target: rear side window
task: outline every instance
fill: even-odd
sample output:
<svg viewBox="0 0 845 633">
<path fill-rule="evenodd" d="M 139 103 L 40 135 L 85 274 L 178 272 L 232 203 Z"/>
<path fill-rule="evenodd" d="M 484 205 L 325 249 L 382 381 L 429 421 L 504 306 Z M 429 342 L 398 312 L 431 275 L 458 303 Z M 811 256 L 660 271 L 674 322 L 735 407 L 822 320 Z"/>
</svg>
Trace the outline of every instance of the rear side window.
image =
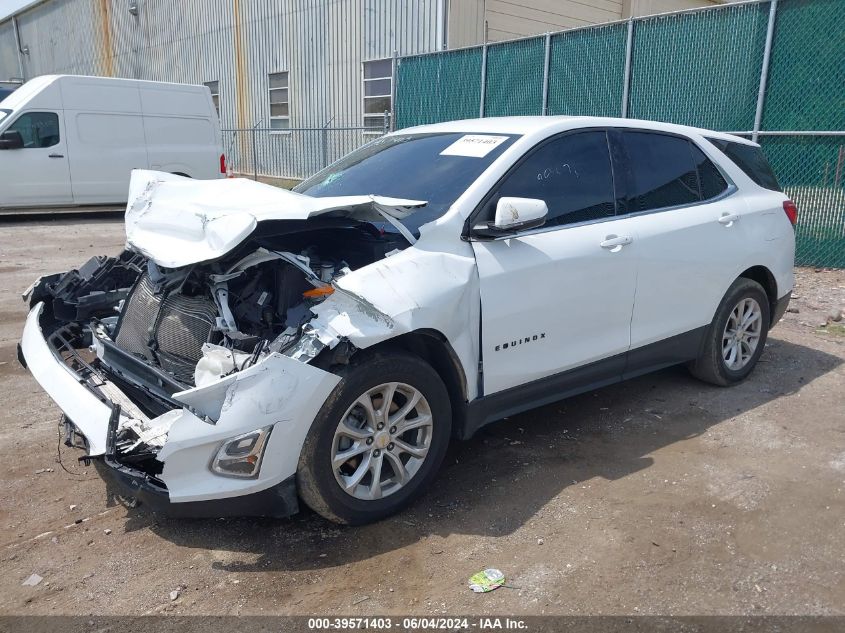
<svg viewBox="0 0 845 633">
<path fill-rule="evenodd" d="M 697 146 L 691 143 L 690 145 L 698 173 L 702 199 L 706 201 L 719 196 L 727 190 L 728 185 L 724 178 L 716 167 Z"/>
<path fill-rule="evenodd" d="M 499 197 L 518 197 L 540 199 L 546 202 L 549 210 L 545 226 L 563 225 L 609 217 L 615 215 L 615 204 L 612 169 L 606 131 L 588 131 L 558 137 L 544 144 L 527 157 L 504 181 L 491 201 L 486 213 L 492 218 Z"/>
<path fill-rule="evenodd" d="M 760 147 L 718 139 L 707 139 L 725 154 L 750 178 L 761 187 L 778 192 L 782 190 L 773 172 Z"/>
<path fill-rule="evenodd" d="M 689 141 L 684 138 L 648 132 L 624 132 L 622 136 L 627 151 L 630 174 L 628 185 L 629 197 L 629 212 L 634 213 L 667 207 L 689 204 L 700 201 L 700 195 L 697 168 L 694 162 Z"/>
</svg>

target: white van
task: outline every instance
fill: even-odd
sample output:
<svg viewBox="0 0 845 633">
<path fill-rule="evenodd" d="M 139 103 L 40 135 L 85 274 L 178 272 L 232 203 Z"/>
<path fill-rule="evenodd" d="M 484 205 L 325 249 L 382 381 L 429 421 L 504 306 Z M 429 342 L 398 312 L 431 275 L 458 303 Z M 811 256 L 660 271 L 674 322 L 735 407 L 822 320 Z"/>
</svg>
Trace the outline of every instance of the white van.
<svg viewBox="0 0 845 633">
<path fill-rule="evenodd" d="M 218 117 L 208 88 L 204 86 L 84 76 L 48 76 L 33 78 L 0 102 L 0 209 L 31 207 L 125 204 L 132 169 L 151 169 L 202 179 L 225 176 L 225 158 L 222 153 Z"/>
</svg>

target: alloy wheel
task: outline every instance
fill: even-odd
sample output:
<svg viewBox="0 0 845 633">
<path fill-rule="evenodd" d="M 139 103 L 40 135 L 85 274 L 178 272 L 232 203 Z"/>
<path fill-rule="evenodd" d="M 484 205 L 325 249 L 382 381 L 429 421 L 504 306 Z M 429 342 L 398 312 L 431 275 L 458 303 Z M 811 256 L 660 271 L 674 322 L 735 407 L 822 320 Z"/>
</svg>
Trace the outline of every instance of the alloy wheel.
<svg viewBox="0 0 845 633">
<path fill-rule="evenodd" d="M 342 417 L 335 431 L 332 443 L 331 459 L 335 480 L 347 494 L 362 500 L 376 500 L 397 492 L 409 482 L 419 470 L 427 456 L 432 441 L 433 421 L 430 406 L 421 392 L 407 383 L 391 382 L 376 386 L 359 396 Z"/>
<path fill-rule="evenodd" d="M 755 299 L 747 297 L 739 301 L 729 315 L 722 337 L 722 357 L 726 367 L 734 372 L 742 369 L 749 363 L 755 352 L 759 343 L 762 330 L 762 310 L 759 304 Z"/>
</svg>

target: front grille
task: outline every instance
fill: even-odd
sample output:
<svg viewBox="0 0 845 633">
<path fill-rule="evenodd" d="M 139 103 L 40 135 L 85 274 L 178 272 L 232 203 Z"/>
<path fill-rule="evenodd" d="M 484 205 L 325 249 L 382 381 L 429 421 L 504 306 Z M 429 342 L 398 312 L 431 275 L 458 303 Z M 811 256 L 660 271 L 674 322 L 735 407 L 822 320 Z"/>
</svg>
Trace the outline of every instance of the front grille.
<svg viewBox="0 0 845 633">
<path fill-rule="evenodd" d="M 159 364 L 161 368 L 185 382 L 192 383 L 195 365 L 202 355 L 202 345 L 210 340 L 217 313 L 215 304 L 210 298 L 185 296 L 176 292 L 167 295 L 154 293 L 154 286 L 145 272 L 124 306 L 115 342 L 121 348 Z"/>
</svg>

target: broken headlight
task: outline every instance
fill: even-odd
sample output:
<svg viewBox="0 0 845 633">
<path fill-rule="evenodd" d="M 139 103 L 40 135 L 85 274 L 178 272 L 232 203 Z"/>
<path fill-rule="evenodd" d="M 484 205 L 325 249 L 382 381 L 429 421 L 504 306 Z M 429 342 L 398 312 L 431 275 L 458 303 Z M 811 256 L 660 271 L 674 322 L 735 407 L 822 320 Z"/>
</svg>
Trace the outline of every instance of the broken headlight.
<svg viewBox="0 0 845 633">
<path fill-rule="evenodd" d="M 221 446 L 211 464 L 211 470 L 216 474 L 233 477 L 244 478 L 256 478 L 259 472 L 264 450 L 273 426 L 268 426 L 238 436 L 227 441 Z"/>
</svg>

